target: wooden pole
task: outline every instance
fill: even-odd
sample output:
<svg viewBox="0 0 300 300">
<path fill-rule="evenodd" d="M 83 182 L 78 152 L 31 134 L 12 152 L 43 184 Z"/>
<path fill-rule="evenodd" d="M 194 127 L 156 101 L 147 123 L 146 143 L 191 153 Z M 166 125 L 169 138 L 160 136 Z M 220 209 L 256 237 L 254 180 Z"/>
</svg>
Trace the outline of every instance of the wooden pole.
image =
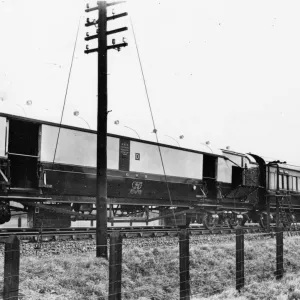
<svg viewBox="0 0 300 300">
<path fill-rule="evenodd" d="M 3 299 L 5 300 L 18 300 L 19 288 L 19 277 L 20 255 L 20 241 L 16 235 L 11 235 L 5 243 L 4 271 L 4 276 Z"/>
<path fill-rule="evenodd" d="M 280 221 L 279 204 L 278 198 L 280 193 L 280 188 L 279 183 L 280 179 L 279 172 L 279 167 L 278 163 L 276 167 L 277 173 L 277 181 L 276 196 L 277 196 L 276 199 L 276 227 L 279 227 Z"/>
<path fill-rule="evenodd" d="M 109 268 L 109 294 L 108 299 L 111 300 L 121 300 L 121 283 L 122 275 L 121 277 L 122 267 L 122 238 L 120 234 L 120 232 L 113 232 L 110 238 L 110 245 Z"/>
<path fill-rule="evenodd" d="M 19 228 L 22 227 L 22 217 L 18 217 L 18 226 Z"/>
<path fill-rule="evenodd" d="M 265 200 L 266 198 L 267 214 L 267 231 L 270 232 L 270 196 L 269 198 L 267 194 L 266 193 Z M 267 168 L 268 176 L 268 183 L 267 187 L 269 190 L 270 186 L 270 167 L 268 164 Z"/>
<path fill-rule="evenodd" d="M 96 191 L 96 257 L 103 257 L 107 259 L 108 255 L 107 254 L 107 37 L 106 33 L 107 29 L 106 2 L 104 1 L 99 1 L 98 4 L 99 15 L 98 24 L 98 103 L 97 126 L 97 182 Z"/>
<path fill-rule="evenodd" d="M 266 198 L 267 212 L 267 230 L 269 233 L 271 229 L 270 226 L 270 197 L 267 196 Z"/>
<path fill-rule="evenodd" d="M 236 230 L 236 290 L 240 291 L 244 286 L 244 235 L 243 228 L 239 226 L 238 227 Z"/>
<path fill-rule="evenodd" d="M 276 278 L 277 280 L 282 278 L 283 276 L 283 226 L 280 222 L 279 226 L 276 227 Z"/>
<path fill-rule="evenodd" d="M 179 252 L 180 258 L 179 256 L 180 262 L 179 268 L 180 276 L 180 300 L 190 300 L 190 284 L 189 263 L 189 231 L 186 229 L 184 229 L 180 231 L 179 236 Z"/>
</svg>

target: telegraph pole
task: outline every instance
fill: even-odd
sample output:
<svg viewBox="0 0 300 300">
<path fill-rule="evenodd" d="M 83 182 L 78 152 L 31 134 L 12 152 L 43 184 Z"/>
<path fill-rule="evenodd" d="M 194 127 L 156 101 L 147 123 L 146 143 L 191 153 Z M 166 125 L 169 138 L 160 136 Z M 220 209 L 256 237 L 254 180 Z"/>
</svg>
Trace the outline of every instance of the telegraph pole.
<svg viewBox="0 0 300 300">
<path fill-rule="evenodd" d="M 98 23 L 98 93 L 97 126 L 97 169 L 96 192 L 96 207 L 97 211 L 96 220 L 96 257 L 103 257 L 107 258 L 108 254 L 107 253 L 107 52 L 106 47 L 107 43 L 106 34 L 107 23 L 106 18 L 106 2 L 100 0 L 98 3 L 99 16 Z"/>
<path fill-rule="evenodd" d="M 94 20 L 91 22 L 88 17 L 85 26 L 88 27 L 94 25 L 98 27 L 96 34 L 91 36 L 87 33 L 85 40 L 88 41 L 94 39 L 98 39 L 98 47 L 90 50 L 87 45 L 85 52 L 87 54 L 94 52 L 98 52 L 98 98 L 97 121 L 97 155 L 96 202 L 96 257 L 101 257 L 108 258 L 107 247 L 107 113 L 108 115 L 107 106 L 107 49 L 113 49 L 120 50 L 120 48 L 129 45 L 125 42 L 118 44 L 113 43 L 111 46 L 107 46 L 107 35 L 127 30 L 127 27 L 116 29 L 111 31 L 107 31 L 107 21 L 128 15 L 125 13 L 108 17 L 107 16 L 107 7 L 116 4 L 122 3 L 125 1 L 121 1 L 110 3 L 106 3 L 106 1 L 98 1 L 96 7 L 91 8 L 87 5 L 86 12 L 89 12 L 98 10 L 98 20 Z"/>
</svg>

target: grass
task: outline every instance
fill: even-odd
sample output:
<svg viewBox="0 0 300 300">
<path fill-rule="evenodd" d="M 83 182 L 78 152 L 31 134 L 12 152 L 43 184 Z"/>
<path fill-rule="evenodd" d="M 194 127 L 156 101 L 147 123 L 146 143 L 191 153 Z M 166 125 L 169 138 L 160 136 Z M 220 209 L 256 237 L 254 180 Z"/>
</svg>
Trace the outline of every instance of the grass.
<svg viewBox="0 0 300 300">
<path fill-rule="evenodd" d="M 216 242 L 212 241 L 202 244 L 190 246 L 190 270 L 192 299 L 208 299 L 212 300 L 227 299 L 266 299 L 293 300 L 300 299 L 300 265 L 300 237 L 289 237 L 284 239 L 284 267 L 286 271 L 284 278 L 279 281 L 274 280 L 276 244 L 274 239 L 270 238 L 249 241 L 245 241 L 245 286 L 240 293 L 235 290 L 235 245 L 233 241 Z M 107 299 L 108 283 L 108 262 L 103 259 L 94 258 L 95 254 L 93 252 L 73 255 L 34 256 L 21 258 L 20 275 L 20 291 L 25 295 L 25 299 L 36 300 L 40 299 L 59 300 L 70 299 L 74 300 Z M 178 248 L 173 246 L 163 247 L 157 247 L 145 249 L 141 247 L 127 245 L 123 249 L 122 284 L 122 299 L 156 300 L 179 299 L 179 270 Z M 0 273 L 0 278 L 3 278 L 3 273 Z M 0 270 L 4 270 L 2 265 Z"/>
</svg>

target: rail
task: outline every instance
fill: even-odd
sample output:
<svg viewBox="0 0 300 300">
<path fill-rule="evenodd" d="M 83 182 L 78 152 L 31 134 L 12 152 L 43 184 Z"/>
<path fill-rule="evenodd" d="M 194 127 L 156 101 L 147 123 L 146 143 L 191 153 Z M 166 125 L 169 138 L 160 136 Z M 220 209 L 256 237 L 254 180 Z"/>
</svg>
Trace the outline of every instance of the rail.
<svg viewBox="0 0 300 300">
<path fill-rule="evenodd" d="M 108 239 L 117 231 L 121 234 L 122 238 L 139 238 L 162 237 L 178 237 L 179 231 L 177 227 L 153 226 L 149 226 L 145 227 L 142 226 L 138 227 L 113 227 L 108 228 Z M 94 238 L 96 233 L 96 227 L 74 227 L 72 228 L 43 228 L 42 233 L 42 240 L 46 242 L 53 240 L 58 240 L 61 238 L 68 239 L 79 239 Z M 11 235 L 17 235 L 22 240 L 26 240 L 29 242 L 36 242 L 39 235 L 41 235 L 40 228 L 2 228 L 0 231 L 0 240 L 5 241 L 5 239 Z M 220 227 L 213 230 L 209 230 L 201 228 L 188 228 L 189 236 L 214 235 L 219 235 L 234 234 L 236 229 Z M 244 233 L 266 233 L 265 229 L 255 226 L 243 227 Z M 271 234 L 276 233 L 276 227 L 271 227 Z M 292 229 L 288 231 L 296 231 Z"/>
</svg>

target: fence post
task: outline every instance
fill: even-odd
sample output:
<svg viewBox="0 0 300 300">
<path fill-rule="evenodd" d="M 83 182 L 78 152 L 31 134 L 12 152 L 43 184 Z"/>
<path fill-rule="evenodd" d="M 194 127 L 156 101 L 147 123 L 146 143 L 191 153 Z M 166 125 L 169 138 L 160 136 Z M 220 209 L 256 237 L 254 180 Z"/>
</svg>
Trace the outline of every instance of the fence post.
<svg viewBox="0 0 300 300">
<path fill-rule="evenodd" d="M 244 235 L 243 228 L 240 226 L 238 226 L 236 230 L 236 290 L 239 290 L 243 288 L 244 286 L 244 239 Z"/>
<path fill-rule="evenodd" d="M 18 300 L 19 288 L 19 277 L 20 255 L 20 241 L 16 235 L 11 235 L 5 243 L 4 269 L 4 277 L 3 298 L 4 300 L 8 299 L 13 300 Z"/>
<path fill-rule="evenodd" d="M 179 266 L 180 278 L 180 300 L 190 300 L 190 284 L 189 263 L 189 233 L 188 229 L 184 229 L 180 231 L 179 236 L 179 254 L 180 262 Z"/>
<path fill-rule="evenodd" d="M 22 218 L 20 217 L 18 217 L 18 226 L 19 228 L 22 227 Z"/>
<path fill-rule="evenodd" d="M 122 237 L 119 231 L 115 232 L 113 232 L 110 237 L 110 242 L 109 265 L 109 294 L 108 299 L 111 300 L 121 300 L 121 283 L 122 261 Z"/>
<path fill-rule="evenodd" d="M 276 278 L 277 280 L 282 278 L 283 276 L 283 225 L 281 222 L 276 228 Z"/>
</svg>

